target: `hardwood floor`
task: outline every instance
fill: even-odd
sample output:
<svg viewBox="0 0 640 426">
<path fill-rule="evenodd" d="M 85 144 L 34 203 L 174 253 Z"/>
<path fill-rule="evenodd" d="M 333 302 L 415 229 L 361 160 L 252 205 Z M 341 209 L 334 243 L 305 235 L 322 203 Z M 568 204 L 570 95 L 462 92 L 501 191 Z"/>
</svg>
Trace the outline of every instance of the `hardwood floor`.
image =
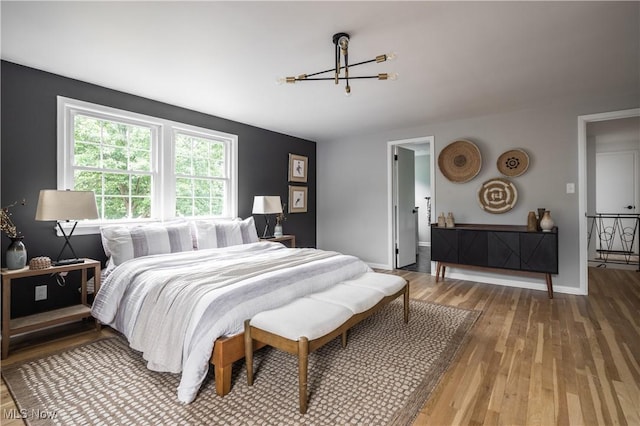
<svg viewBox="0 0 640 426">
<path fill-rule="evenodd" d="M 414 425 L 477 425 L 481 424 L 530 425 L 640 425 L 640 272 L 622 270 L 589 268 L 589 297 L 556 294 L 553 300 L 548 299 L 545 292 L 476 283 L 448 278 L 436 285 L 434 277 L 422 273 L 398 270 L 393 272 L 411 280 L 411 297 L 483 312 L 457 359 L 420 412 Z M 1 362 L 4 367 L 107 335 L 110 331 L 94 332 L 85 327 L 83 331 L 31 346 L 17 344 L 7 359 Z M 0 391 L 2 398 L 2 425 L 23 424 L 19 421 L 5 420 L 6 410 L 15 408 L 3 381 Z"/>
</svg>

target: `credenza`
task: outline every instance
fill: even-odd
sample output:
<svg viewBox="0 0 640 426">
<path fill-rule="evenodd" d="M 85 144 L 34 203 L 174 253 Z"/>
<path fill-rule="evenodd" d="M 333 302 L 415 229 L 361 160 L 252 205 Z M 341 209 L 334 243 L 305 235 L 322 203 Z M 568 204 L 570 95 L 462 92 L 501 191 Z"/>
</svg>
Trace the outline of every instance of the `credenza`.
<svg viewBox="0 0 640 426">
<path fill-rule="evenodd" d="M 453 227 L 440 227 L 436 224 L 431 224 L 431 260 L 437 262 L 436 282 L 444 276 L 447 267 L 469 268 L 494 272 L 511 272 L 527 275 L 543 275 L 546 281 L 549 298 L 553 298 L 553 288 L 551 274 L 558 274 L 558 228 L 554 227 L 551 231 L 528 231 L 526 226 L 506 225 L 457 224 Z"/>
</svg>

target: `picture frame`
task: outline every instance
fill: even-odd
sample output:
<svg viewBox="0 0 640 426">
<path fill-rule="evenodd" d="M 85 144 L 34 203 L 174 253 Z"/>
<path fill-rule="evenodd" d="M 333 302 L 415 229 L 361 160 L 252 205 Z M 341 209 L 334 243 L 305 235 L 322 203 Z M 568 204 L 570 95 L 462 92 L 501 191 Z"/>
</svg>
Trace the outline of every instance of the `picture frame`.
<svg viewBox="0 0 640 426">
<path fill-rule="evenodd" d="M 300 155 L 289 153 L 289 171 L 288 178 L 289 182 L 301 182 L 306 183 L 308 179 L 308 157 Z"/>
<path fill-rule="evenodd" d="M 307 213 L 308 188 L 303 186 L 293 186 L 289 185 L 289 194 L 288 213 Z"/>
</svg>

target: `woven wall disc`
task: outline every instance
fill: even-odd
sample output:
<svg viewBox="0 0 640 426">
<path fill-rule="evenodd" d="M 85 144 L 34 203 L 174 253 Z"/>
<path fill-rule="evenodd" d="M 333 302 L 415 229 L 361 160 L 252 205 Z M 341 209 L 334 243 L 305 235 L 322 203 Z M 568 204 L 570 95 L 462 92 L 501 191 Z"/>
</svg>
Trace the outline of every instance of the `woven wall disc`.
<svg viewBox="0 0 640 426">
<path fill-rule="evenodd" d="M 443 175 L 449 180 L 455 183 L 464 183 L 470 181 L 480 172 L 482 160 L 480 151 L 474 143 L 466 140 L 457 140 L 446 146 L 440 153 L 438 157 L 438 166 Z"/>
<path fill-rule="evenodd" d="M 497 161 L 497 168 L 502 175 L 509 177 L 514 177 L 522 175 L 528 169 L 529 163 L 529 159 L 528 155 L 524 150 L 517 149 L 507 151 L 500 155 Z"/>
<path fill-rule="evenodd" d="M 517 201 L 517 190 L 514 184 L 507 179 L 499 178 L 493 178 L 483 183 L 478 192 L 478 200 L 482 209 L 490 213 L 499 214 L 510 211 L 515 205 Z"/>
</svg>

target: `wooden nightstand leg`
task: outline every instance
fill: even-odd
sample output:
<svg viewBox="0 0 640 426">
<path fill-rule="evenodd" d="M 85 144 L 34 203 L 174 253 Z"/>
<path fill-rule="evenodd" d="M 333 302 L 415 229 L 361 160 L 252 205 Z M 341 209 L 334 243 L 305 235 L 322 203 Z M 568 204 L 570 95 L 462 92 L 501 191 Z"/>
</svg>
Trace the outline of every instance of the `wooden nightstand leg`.
<svg viewBox="0 0 640 426">
<path fill-rule="evenodd" d="M 101 284 L 101 270 L 99 265 L 97 265 L 94 269 L 94 291 L 93 296 L 94 294 L 94 300 L 100 288 Z M 97 332 L 101 330 L 101 325 L 99 321 L 100 320 L 95 319 L 96 328 Z"/>
<path fill-rule="evenodd" d="M 87 269 L 82 269 L 81 272 L 81 303 L 84 305 L 88 305 L 87 300 Z"/>
<path fill-rule="evenodd" d="M 11 285 L 11 279 L 7 277 L 3 277 L 2 282 L 2 341 L 1 358 L 3 359 L 7 358 L 9 352 L 10 334 L 10 315 Z"/>
</svg>

